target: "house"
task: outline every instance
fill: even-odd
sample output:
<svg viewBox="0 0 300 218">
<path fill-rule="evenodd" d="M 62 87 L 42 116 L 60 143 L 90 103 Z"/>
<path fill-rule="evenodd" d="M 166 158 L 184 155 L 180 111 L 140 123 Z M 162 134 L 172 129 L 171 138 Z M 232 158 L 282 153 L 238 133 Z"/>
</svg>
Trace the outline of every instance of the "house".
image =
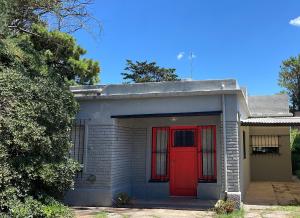
<svg viewBox="0 0 300 218">
<path fill-rule="evenodd" d="M 72 135 L 74 146 L 70 154 L 82 164 L 83 168 L 76 178 L 75 189 L 68 192 L 65 199 L 67 203 L 75 205 L 108 206 L 112 204 L 112 199 L 119 193 L 124 192 L 136 199 L 166 199 L 172 196 L 190 196 L 205 200 L 216 200 L 222 198 L 226 195 L 229 199 L 234 199 L 239 203 L 244 199 L 247 188 L 251 181 L 290 181 L 292 176 L 291 165 L 291 156 L 289 148 L 289 132 L 290 126 L 299 125 L 300 118 L 293 117 L 289 112 L 288 97 L 281 94 L 270 96 L 256 96 L 248 97 L 245 89 L 240 88 L 235 79 L 222 80 L 184 81 L 112 85 L 78 86 L 70 88 L 80 103 L 80 109 Z"/>
</svg>

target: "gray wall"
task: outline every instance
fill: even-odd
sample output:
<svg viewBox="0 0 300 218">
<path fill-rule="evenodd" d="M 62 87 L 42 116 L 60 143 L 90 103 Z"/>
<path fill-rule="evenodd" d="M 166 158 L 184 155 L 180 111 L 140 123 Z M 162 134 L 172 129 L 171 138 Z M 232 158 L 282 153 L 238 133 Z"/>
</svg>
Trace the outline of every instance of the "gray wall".
<svg viewBox="0 0 300 218">
<path fill-rule="evenodd" d="M 87 151 L 84 170 L 83 177 L 76 180 L 75 190 L 69 191 L 66 195 L 66 202 L 75 205 L 87 205 L 91 206 L 98 205 L 110 205 L 112 199 L 117 193 L 126 192 L 137 198 L 163 198 L 169 196 L 169 183 L 153 183 L 149 182 L 151 174 L 151 129 L 155 126 L 186 125 L 217 125 L 217 183 L 199 183 L 198 188 L 198 197 L 204 199 L 218 199 L 224 190 L 224 180 L 222 138 L 222 124 L 220 116 L 198 117 L 178 117 L 175 122 L 168 118 L 130 119 L 111 119 L 111 115 L 141 114 L 154 113 L 167 113 L 213 111 L 222 110 L 221 96 L 217 95 L 211 95 L 207 96 L 201 96 L 158 98 L 144 98 L 109 100 L 92 100 L 80 102 L 80 111 L 78 115 L 78 119 L 86 119 L 88 132 L 87 143 Z M 237 114 L 237 95 L 226 95 L 226 118 L 228 165 L 228 187 L 230 192 L 240 192 L 239 181 L 239 158 Z"/>
<path fill-rule="evenodd" d="M 112 166 L 111 157 L 112 152 L 111 151 L 113 147 L 114 136 L 113 131 L 114 133 L 114 125 L 102 125 L 90 123 L 87 123 L 87 130 L 88 140 L 86 150 L 87 154 L 84 160 L 84 170 L 81 176 L 77 176 L 75 184 L 75 189 L 70 191 L 66 193 L 65 199 L 66 203 L 74 205 L 90 206 L 103 205 L 110 205 L 112 196 L 111 189 L 112 185 L 111 180 L 111 170 Z"/>
<path fill-rule="evenodd" d="M 160 183 L 154 182 L 149 182 L 151 175 L 151 165 L 152 127 L 167 126 L 180 126 L 193 125 L 197 126 L 204 125 L 216 125 L 217 127 L 217 183 L 198 183 L 198 198 L 203 199 L 219 199 L 222 186 L 222 172 L 220 169 L 222 168 L 221 155 L 222 150 L 221 148 L 220 125 L 220 116 L 206 116 L 204 117 L 178 117 L 176 121 L 174 121 L 170 118 L 149 118 L 127 119 L 118 119 L 118 125 L 134 127 L 140 129 L 146 129 L 147 136 L 146 137 L 146 143 L 135 145 L 133 149 L 133 154 L 139 153 L 140 157 L 133 157 L 132 172 L 132 193 L 133 197 L 150 199 L 155 198 L 165 198 L 169 197 L 169 183 L 167 182 Z"/>
<path fill-rule="evenodd" d="M 251 181 L 291 181 L 292 177 L 291 157 L 291 153 L 289 145 L 289 127 L 250 127 L 250 135 L 279 135 L 279 143 L 280 147 L 279 149 L 280 155 L 273 155 L 269 154 L 263 155 L 251 155 Z"/>
<path fill-rule="evenodd" d="M 241 127 L 240 130 L 240 136 L 239 134 L 240 142 L 240 156 L 241 168 L 240 175 L 241 185 L 241 189 L 242 199 L 244 199 L 246 193 L 251 180 L 250 167 L 250 156 L 251 158 L 249 139 L 250 141 L 249 132 L 249 127 Z M 243 130 L 245 133 L 245 142 L 246 154 L 246 158 L 244 158 L 243 138 Z"/>
</svg>

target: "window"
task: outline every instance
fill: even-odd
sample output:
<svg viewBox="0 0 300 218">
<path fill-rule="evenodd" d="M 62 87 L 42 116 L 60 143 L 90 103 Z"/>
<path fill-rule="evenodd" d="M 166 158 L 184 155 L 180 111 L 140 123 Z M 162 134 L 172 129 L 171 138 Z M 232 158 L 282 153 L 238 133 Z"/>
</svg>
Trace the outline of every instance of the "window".
<svg viewBox="0 0 300 218">
<path fill-rule="evenodd" d="M 176 130 L 174 133 L 174 147 L 194 147 L 196 143 L 195 142 L 195 131 L 193 130 Z"/>
<path fill-rule="evenodd" d="M 269 135 L 254 135 L 256 136 L 251 136 L 252 150 L 252 154 L 279 154 L 279 136 Z"/>
<path fill-rule="evenodd" d="M 243 158 L 246 159 L 246 140 L 245 131 L 243 131 Z"/>
<path fill-rule="evenodd" d="M 70 151 L 70 157 L 77 161 L 79 163 L 83 165 L 84 164 L 85 146 L 85 121 L 83 120 L 79 120 L 74 123 L 74 124 L 71 131 L 70 137 L 73 145 Z"/>
<path fill-rule="evenodd" d="M 200 133 L 201 131 L 200 138 L 201 142 L 198 147 L 198 156 L 199 164 L 198 162 L 199 168 L 199 181 L 204 182 L 216 182 L 216 131 L 216 127 L 214 126 L 202 126 L 204 127 L 200 127 Z"/>
<path fill-rule="evenodd" d="M 156 127 L 158 128 L 153 128 L 152 135 L 152 173 L 151 171 L 152 177 L 151 175 L 152 180 L 160 181 L 164 181 L 168 180 L 168 176 L 169 160 L 168 162 L 169 154 L 169 128 L 165 127 Z"/>
</svg>

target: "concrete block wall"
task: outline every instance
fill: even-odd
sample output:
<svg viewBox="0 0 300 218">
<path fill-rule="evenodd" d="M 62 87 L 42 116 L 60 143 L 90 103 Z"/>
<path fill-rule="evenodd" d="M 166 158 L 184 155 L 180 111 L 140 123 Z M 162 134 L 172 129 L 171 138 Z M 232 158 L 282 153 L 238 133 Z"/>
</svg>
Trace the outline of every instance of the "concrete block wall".
<svg viewBox="0 0 300 218">
<path fill-rule="evenodd" d="M 111 158 L 112 158 L 111 172 L 112 190 L 112 194 L 114 198 L 118 193 L 123 192 L 127 192 L 125 193 L 131 194 L 131 166 L 132 140 L 132 132 L 131 128 L 119 126 L 115 126 L 111 134 L 114 136 L 112 147 L 112 154 Z"/>
<path fill-rule="evenodd" d="M 228 184 L 227 182 L 228 188 L 228 192 L 239 192 L 240 190 L 239 169 L 239 147 L 238 130 L 238 126 L 237 122 L 233 121 L 227 121 L 226 124 L 226 136 L 227 166 L 227 178 Z"/>
<path fill-rule="evenodd" d="M 145 156 L 145 152 L 147 136 L 147 128 L 136 128 L 121 126 L 114 126 L 114 133 L 115 137 L 112 149 L 112 168 L 111 172 L 112 186 L 112 196 L 115 197 L 119 193 L 124 192 L 130 195 L 132 195 L 133 184 L 142 183 L 145 181 L 145 171 L 146 165 Z"/>
<path fill-rule="evenodd" d="M 74 190 L 68 191 L 65 196 L 65 202 L 71 205 L 79 205 L 83 206 L 87 205 L 92 206 L 96 206 L 101 205 L 106 206 L 111 205 L 112 193 L 111 191 L 112 187 L 112 175 L 111 171 L 112 167 L 112 151 L 115 138 L 114 131 L 115 133 L 115 127 L 112 125 L 87 124 L 87 133 L 86 153 L 84 161 L 84 169 L 82 175 L 77 177 L 75 182 L 75 186 Z"/>
</svg>

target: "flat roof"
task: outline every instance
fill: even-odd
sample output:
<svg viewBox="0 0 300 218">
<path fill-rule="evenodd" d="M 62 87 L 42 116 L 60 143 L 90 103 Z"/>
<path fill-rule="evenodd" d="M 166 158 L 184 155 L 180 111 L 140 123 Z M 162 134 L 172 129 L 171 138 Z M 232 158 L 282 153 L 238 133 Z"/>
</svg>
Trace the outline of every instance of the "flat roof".
<svg viewBox="0 0 300 218">
<path fill-rule="evenodd" d="M 74 94 L 78 98 L 98 98 L 139 97 L 143 97 L 170 96 L 191 95 L 195 94 L 216 93 L 230 93 L 236 91 L 241 91 L 241 90 L 236 80 L 232 79 L 227 79 L 223 80 L 209 80 L 187 81 L 175 81 L 153 82 L 144 83 L 122 84 L 100 85 L 75 86 L 71 86 L 70 89 Z"/>
</svg>

